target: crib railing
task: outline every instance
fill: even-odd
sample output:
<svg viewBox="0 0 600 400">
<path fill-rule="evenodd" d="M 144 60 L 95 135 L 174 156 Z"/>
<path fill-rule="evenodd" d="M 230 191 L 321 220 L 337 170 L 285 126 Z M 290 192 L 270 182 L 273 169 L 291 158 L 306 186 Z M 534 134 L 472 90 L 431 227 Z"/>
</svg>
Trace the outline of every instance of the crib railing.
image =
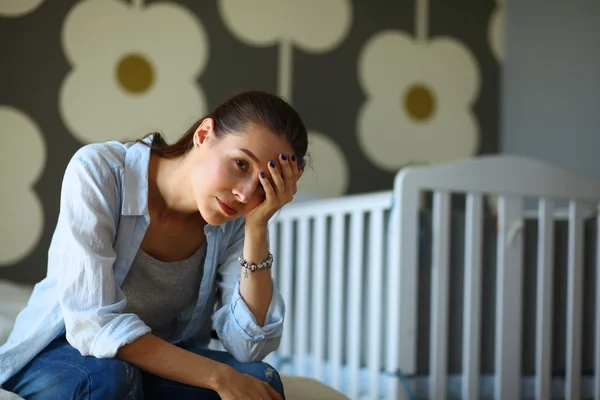
<svg viewBox="0 0 600 400">
<path fill-rule="evenodd" d="M 565 399 L 579 398 L 581 391 L 583 229 L 583 219 L 595 216 L 600 197 L 600 183 L 579 178 L 554 167 L 533 160 L 507 156 L 491 156 L 441 165 L 404 168 L 396 177 L 392 191 L 291 204 L 271 220 L 270 231 L 271 248 L 278 262 L 273 271 L 275 280 L 285 299 L 287 310 L 284 334 L 280 348 L 268 358 L 283 373 L 313 377 L 330 385 L 354 399 L 405 399 L 412 392 L 425 393 L 417 383 L 419 349 L 426 343 L 429 355 L 425 394 L 427 398 L 444 399 L 450 391 L 448 366 L 450 310 L 450 255 L 454 238 L 450 226 L 453 197 L 457 194 L 464 196 L 464 278 L 462 301 L 462 355 L 459 397 L 466 399 L 480 398 L 483 391 L 481 367 L 482 319 L 483 223 L 486 197 L 493 196 L 498 199 L 497 208 L 494 369 L 492 397 L 496 399 L 519 399 L 521 395 L 521 365 L 522 357 L 524 220 L 533 218 L 538 225 L 537 246 L 537 276 L 535 360 L 535 399 L 551 398 L 552 368 L 553 269 L 555 262 L 555 220 L 566 217 L 569 222 L 568 272 Z M 431 274 L 429 307 L 418 303 L 424 249 L 430 254 Z M 596 296 L 595 361 L 594 394 L 600 400 L 600 296 Z M 421 218 L 424 193 L 433 193 L 431 243 L 424 244 Z M 419 318 L 429 317 L 429 331 L 419 331 Z M 600 274 L 596 274 L 596 287 L 600 289 Z M 566 214 L 557 206 L 567 204 Z"/>
<path fill-rule="evenodd" d="M 382 357 L 386 350 L 383 336 L 385 301 L 383 290 L 388 215 L 391 206 L 392 192 L 385 192 L 290 205 L 274 218 L 269 231 L 272 251 L 283 268 L 274 269 L 275 280 L 285 299 L 287 311 L 284 333 L 280 347 L 273 362 L 279 364 L 281 372 L 317 378 L 357 398 L 365 367 L 372 382 L 378 382 L 382 371 Z M 378 388 L 374 384 L 370 389 L 376 396 Z"/>
<path fill-rule="evenodd" d="M 400 305 L 398 318 L 391 320 L 400 325 L 400 350 L 389 354 L 388 368 L 397 367 L 409 374 L 416 372 L 416 363 L 418 248 L 415 238 L 418 230 L 416 216 L 419 210 L 419 193 L 430 190 L 434 194 L 432 226 L 431 304 L 429 398 L 441 399 L 447 396 L 448 315 L 449 289 L 450 195 L 457 193 L 466 195 L 465 226 L 465 259 L 463 309 L 462 399 L 480 399 L 481 292 L 482 250 L 482 196 L 490 195 L 498 197 L 498 222 L 496 270 L 496 313 L 494 398 L 499 399 L 521 399 L 521 335 L 523 300 L 523 232 L 525 199 L 537 201 L 538 222 L 537 309 L 535 398 L 549 399 L 551 386 L 551 335 L 554 232 L 553 204 L 557 201 L 568 201 L 569 236 L 568 259 L 567 349 L 565 399 L 579 399 L 581 393 L 582 281 L 583 221 L 585 213 L 596 209 L 600 199 L 600 183 L 579 178 L 549 165 L 528 159 L 508 156 L 494 156 L 467 160 L 446 165 L 408 168 L 397 174 L 393 196 L 399 199 L 399 206 L 393 213 L 391 225 L 394 238 L 401 246 L 392 246 L 391 259 L 400 258 L 401 268 L 390 278 L 400 289 L 394 303 Z M 600 362 L 598 350 L 596 356 L 596 382 L 600 379 L 598 366 Z M 600 335 L 596 330 L 596 350 L 600 344 Z M 597 316 L 600 303 L 597 296 L 596 311 Z M 396 398 L 397 392 L 390 392 L 390 398 Z M 596 399 L 600 395 L 596 384 Z M 419 331 L 421 339 L 427 334 Z"/>
</svg>

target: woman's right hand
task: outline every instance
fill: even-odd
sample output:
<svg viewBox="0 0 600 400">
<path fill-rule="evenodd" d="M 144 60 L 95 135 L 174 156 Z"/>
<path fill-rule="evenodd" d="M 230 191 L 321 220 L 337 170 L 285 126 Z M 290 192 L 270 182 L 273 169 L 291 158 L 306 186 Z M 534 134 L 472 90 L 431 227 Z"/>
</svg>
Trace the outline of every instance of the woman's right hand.
<svg viewBox="0 0 600 400">
<path fill-rule="evenodd" d="M 222 400 L 281 400 L 281 396 L 266 382 L 252 376 L 238 372 L 232 368 L 221 381 L 221 385 L 215 390 Z"/>
</svg>

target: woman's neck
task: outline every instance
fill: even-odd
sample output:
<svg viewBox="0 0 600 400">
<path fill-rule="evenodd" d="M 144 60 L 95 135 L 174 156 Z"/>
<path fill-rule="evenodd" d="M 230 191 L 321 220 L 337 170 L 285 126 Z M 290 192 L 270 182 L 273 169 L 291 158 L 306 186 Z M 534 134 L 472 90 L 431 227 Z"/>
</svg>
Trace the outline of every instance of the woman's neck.
<svg viewBox="0 0 600 400">
<path fill-rule="evenodd" d="M 148 177 L 148 199 L 149 207 L 157 217 L 161 219 L 182 217 L 187 218 L 195 214 L 199 215 L 193 192 L 189 190 L 190 184 L 189 168 L 187 166 L 188 161 L 186 156 L 168 159 L 152 154 L 150 158 Z"/>
</svg>

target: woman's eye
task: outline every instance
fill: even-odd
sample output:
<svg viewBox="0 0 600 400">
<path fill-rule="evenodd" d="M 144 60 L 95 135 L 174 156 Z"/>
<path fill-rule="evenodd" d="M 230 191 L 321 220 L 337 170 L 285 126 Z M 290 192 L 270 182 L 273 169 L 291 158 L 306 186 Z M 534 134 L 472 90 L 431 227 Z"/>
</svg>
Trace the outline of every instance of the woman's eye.
<svg viewBox="0 0 600 400">
<path fill-rule="evenodd" d="M 249 169 L 249 165 L 246 161 L 238 159 L 237 161 L 236 159 L 236 163 L 241 170 L 246 171 Z"/>
</svg>

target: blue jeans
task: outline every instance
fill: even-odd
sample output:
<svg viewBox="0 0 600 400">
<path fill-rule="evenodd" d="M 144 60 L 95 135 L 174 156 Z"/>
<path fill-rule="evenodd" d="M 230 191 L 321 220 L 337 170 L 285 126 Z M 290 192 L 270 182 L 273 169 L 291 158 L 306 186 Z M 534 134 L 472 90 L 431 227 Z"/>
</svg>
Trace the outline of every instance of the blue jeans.
<svg viewBox="0 0 600 400">
<path fill-rule="evenodd" d="M 98 400 L 114 399 L 141 400 L 167 399 L 194 400 L 202 399 L 213 400 L 220 399 L 217 393 L 211 390 L 184 384 L 146 373 L 126 362 L 116 359 L 84 357 L 61 336 L 52 342 L 28 364 L 1 386 L 5 389 L 11 391 L 29 400 L 45 399 L 75 399 Z M 283 386 L 278 373 L 270 366 L 264 362 L 241 363 L 234 359 L 229 353 L 201 348 L 185 348 L 200 355 L 231 366 L 238 371 L 268 382 L 284 399 Z"/>
</svg>

